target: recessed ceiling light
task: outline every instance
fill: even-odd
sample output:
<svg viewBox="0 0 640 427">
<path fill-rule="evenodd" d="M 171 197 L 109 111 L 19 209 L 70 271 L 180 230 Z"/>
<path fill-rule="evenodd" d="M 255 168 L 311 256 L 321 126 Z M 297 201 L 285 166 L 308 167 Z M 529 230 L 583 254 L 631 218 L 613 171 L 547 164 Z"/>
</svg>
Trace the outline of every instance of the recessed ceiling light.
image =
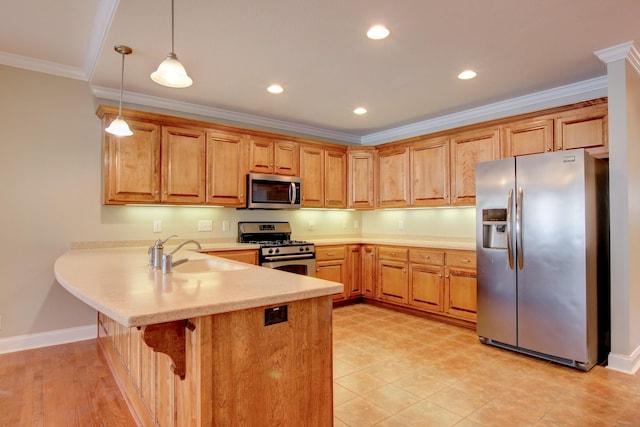
<svg viewBox="0 0 640 427">
<path fill-rule="evenodd" d="M 477 75 L 475 71 L 471 70 L 464 70 L 464 71 L 459 74 L 458 73 L 458 78 L 462 80 L 466 80 L 474 78 Z"/>
<path fill-rule="evenodd" d="M 272 84 L 267 88 L 268 92 L 275 94 L 279 94 L 283 92 L 284 90 L 282 86 L 277 84 Z"/>
<path fill-rule="evenodd" d="M 367 113 L 367 109 L 363 107 L 359 107 L 355 109 L 354 108 L 353 112 L 358 115 L 362 115 Z"/>
<path fill-rule="evenodd" d="M 373 25 L 367 32 L 367 37 L 374 40 L 380 40 L 385 38 L 389 36 L 390 32 L 387 28 L 382 25 Z"/>
</svg>

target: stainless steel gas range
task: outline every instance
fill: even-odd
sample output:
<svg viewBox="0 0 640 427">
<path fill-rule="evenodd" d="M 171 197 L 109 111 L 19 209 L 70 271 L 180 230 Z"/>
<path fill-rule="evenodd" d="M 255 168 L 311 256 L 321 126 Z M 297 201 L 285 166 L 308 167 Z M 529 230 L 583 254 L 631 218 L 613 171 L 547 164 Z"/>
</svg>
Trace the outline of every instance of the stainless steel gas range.
<svg viewBox="0 0 640 427">
<path fill-rule="evenodd" d="M 239 233 L 238 238 L 240 243 L 251 243 L 260 245 L 259 254 L 259 265 L 261 266 L 309 276 L 315 276 L 316 265 L 315 258 L 315 247 L 313 243 L 303 241 L 291 240 L 291 228 L 289 222 L 239 222 Z"/>
</svg>

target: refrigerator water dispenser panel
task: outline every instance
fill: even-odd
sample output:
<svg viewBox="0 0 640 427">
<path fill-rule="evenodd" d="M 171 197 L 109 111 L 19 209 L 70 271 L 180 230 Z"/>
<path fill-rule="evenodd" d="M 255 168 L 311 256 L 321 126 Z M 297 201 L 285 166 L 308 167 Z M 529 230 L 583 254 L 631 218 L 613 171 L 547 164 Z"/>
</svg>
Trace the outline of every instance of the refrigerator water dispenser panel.
<svg viewBox="0 0 640 427">
<path fill-rule="evenodd" d="M 483 248 L 503 249 L 507 249 L 507 208 L 503 209 L 482 209 L 483 239 Z"/>
</svg>

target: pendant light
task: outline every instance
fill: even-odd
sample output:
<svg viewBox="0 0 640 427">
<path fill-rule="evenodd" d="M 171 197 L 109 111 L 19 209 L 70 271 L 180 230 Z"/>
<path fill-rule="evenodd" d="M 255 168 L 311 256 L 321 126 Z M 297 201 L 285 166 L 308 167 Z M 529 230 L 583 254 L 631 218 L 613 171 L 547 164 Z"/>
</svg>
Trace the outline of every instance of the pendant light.
<svg viewBox="0 0 640 427">
<path fill-rule="evenodd" d="M 125 120 L 121 117 L 123 92 L 124 74 L 124 67 L 125 55 L 128 55 L 132 53 L 132 49 L 130 47 L 122 45 L 116 45 L 113 50 L 122 55 L 121 82 L 119 105 L 118 115 L 105 130 L 107 132 L 119 136 L 131 136 L 133 134 Z"/>
<path fill-rule="evenodd" d="M 174 0 L 171 0 L 171 51 L 155 72 L 151 73 L 150 77 L 155 82 L 164 86 L 176 88 L 183 88 L 191 86 L 193 82 L 191 78 L 188 76 L 184 67 L 179 61 L 174 51 Z"/>
</svg>

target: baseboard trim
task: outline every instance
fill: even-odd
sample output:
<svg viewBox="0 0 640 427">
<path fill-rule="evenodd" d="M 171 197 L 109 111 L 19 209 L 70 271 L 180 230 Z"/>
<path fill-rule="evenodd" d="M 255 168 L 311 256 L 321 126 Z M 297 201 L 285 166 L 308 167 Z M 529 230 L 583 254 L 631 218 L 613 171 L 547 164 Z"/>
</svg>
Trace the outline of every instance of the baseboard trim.
<svg viewBox="0 0 640 427">
<path fill-rule="evenodd" d="M 608 359 L 608 363 L 607 368 L 610 369 L 628 374 L 633 375 L 640 369 L 640 345 L 629 355 L 618 354 L 614 353 L 609 353 Z"/>
<path fill-rule="evenodd" d="M 44 347 L 97 338 L 97 326 L 94 324 L 79 327 L 64 329 L 32 334 L 17 336 L 0 339 L 0 354 L 26 350 Z"/>
</svg>

